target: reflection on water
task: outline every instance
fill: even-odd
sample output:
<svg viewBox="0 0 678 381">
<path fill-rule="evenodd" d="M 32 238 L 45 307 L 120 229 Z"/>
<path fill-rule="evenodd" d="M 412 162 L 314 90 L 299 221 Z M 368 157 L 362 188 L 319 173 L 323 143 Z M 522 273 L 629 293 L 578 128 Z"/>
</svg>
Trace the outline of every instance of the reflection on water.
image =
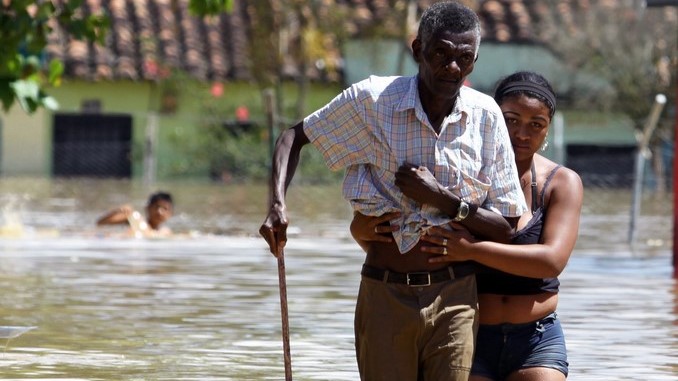
<svg viewBox="0 0 678 381">
<path fill-rule="evenodd" d="M 14 200 L 13 210 L 20 216 L 24 231 L 0 238 L 0 302 L 3 308 L 0 326 L 33 326 L 37 328 L 11 340 L 0 357 L 0 375 L 3 379 L 88 380 L 284 380 L 276 261 L 255 234 L 265 211 L 265 188 L 200 184 L 164 184 L 160 187 L 175 194 L 177 215 L 169 222 L 175 231 L 201 233 L 164 240 L 138 240 L 107 237 L 92 227 L 97 216 L 115 204 L 130 202 L 141 208 L 152 189 L 128 182 L 104 181 L 50 181 L 25 179 L 0 183 L 0 200 Z M 678 304 L 670 260 L 670 217 L 645 206 L 653 215 L 644 214 L 639 248 L 631 250 L 624 243 L 629 216 L 622 211 L 627 194 L 621 193 L 588 199 L 580 243 L 562 279 L 560 314 L 567 337 L 571 367 L 570 380 L 676 380 L 678 372 Z M 350 212 L 340 197 L 338 187 L 297 189 L 297 197 L 290 200 L 294 235 L 288 245 L 286 262 L 292 357 L 294 377 L 299 380 L 357 380 L 354 356 L 352 318 L 362 255 L 346 233 Z"/>
</svg>

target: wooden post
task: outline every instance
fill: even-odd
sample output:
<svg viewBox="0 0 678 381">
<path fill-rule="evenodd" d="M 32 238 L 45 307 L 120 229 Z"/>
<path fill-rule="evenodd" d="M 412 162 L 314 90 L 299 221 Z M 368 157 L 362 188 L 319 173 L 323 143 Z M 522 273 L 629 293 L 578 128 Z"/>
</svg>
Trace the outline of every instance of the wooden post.
<svg viewBox="0 0 678 381">
<path fill-rule="evenodd" d="M 633 249 L 636 242 L 636 230 L 635 226 L 640 214 L 640 207 L 642 199 L 643 177 L 644 172 L 645 160 L 650 154 L 649 146 L 651 137 L 655 129 L 664 106 L 666 102 L 666 96 L 662 94 L 657 94 L 654 103 L 642 132 L 638 137 L 638 145 L 636 155 L 635 164 L 634 185 L 632 197 L 632 206 L 629 230 L 629 242 Z"/>
<path fill-rule="evenodd" d="M 678 190 L 678 155 L 676 152 L 676 148 L 678 148 L 678 78 L 676 78 L 676 102 L 674 110 L 675 125 L 674 130 L 674 157 L 672 177 L 673 177 L 673 195 L 674 199 L 673 206 L 673 260 L 672 262 L 674 271 L 673 272 L 673 276 L 678 279 L 678 245 L 676 244 L 678 237 L 678 197 L 675 195 Z M 678 7 L 678 0 L 646 0 L 644 4 L 648 7 L 658 7 L 671 6 Z"/>
<path fill-rule="evenodd" d="M 147 121 L 144 144 L 143 159 L 144 168 L 143 179 L 145 185 L 152 185 L 156 179 L 156 151 L 157 141 L 158 119 L 158 113 L 150 111 L 147 116 Z"/>
<path fill-rule="evenodd" d="M 270 88 L 263 90 L 264 106 L 267 117 L 267 119 L 269 134 L 269 159 L 270 157 L 269 163 L 272 160 L 276 137 L 275 138 L 275 133 L 277 125 L 277 109 L 275 99 L 275 94 L 273 89 Z"/>
</svg>

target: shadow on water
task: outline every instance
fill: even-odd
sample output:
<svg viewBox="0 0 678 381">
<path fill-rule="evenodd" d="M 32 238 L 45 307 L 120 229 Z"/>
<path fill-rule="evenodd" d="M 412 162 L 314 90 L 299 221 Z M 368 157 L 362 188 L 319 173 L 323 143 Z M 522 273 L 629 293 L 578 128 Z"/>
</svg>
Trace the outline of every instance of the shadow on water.
<svg viewBox="0 0 678 381">
<path fill-rule="evenodd" d="M 1 326 L 33 326 L 38 327 L 12 340 L 0 359 L 0 378 L 19 380 L 280 380 L 284 378 L 276 263 L 256 234 L 266 209 L 266 187 L 192 183 L 162 184 L 152 189 L 131 182 L 102 180 L 54 181 L 27 179 L 3 179 L 0 192 L 5 218 L 0 247 Z M 588 193 L 579 243 L 563 275 L 559 313 L 567 336 L 571 367 L 570 380 L 678 380 L 678 299 L 670 265 L 671 217 L 655 200 L 645 201 L 637 246 L 632 250 L 626 243 L 629 209 L 630 194 L 623 192 Z M 289 205 L 292 223 L 286 259 L 293 372 L 297 380 L 358 380 L 353 348 L 353 312 L 362 255 L 347 233 L 351 212 L 340 196 L 340 186 L 296 188 L 290 195 Z M 168 189 L 175 196 L 177 214 L 169 223 L 180 236 L 162 240 L 131 239 L 93 228 L 96 218 L 112 206 L 129 202 L 141 209 L 149 193 L 157 189 Z"/>
</svg>

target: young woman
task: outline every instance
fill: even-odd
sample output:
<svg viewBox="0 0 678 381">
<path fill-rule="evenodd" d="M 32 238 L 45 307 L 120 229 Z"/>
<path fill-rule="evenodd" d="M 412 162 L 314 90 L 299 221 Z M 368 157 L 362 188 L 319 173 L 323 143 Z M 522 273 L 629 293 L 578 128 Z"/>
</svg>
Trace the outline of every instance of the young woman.
<svg viewBox="0 0 678 381">
<path fill-rule="evenodd" d="M 530 72 L 517 72 L 500 81 L 494 96 L 501 109 L 507 125 L 524 194 L 530 210 L 519 219 L 516 232 L 510 244 L 478 240 L 456 223 L 451 223 L 453 230 L 442 227 L 434 227 L 421 239 L 431 244 L 421 250 L 442 255 L 429 259 L 433 262 L 452 262 L 472 260 L 481 264 L 481 269 L 476 273 L 480 308 L 480 324 L 473 367 L 470 380 L 479 381 L 497 380 L 546 381 L 566 380 L 568 367 L 564 336 L 556 311 L 558 300 L 559 282 L 557 277 L 566 266 L 576 242 L 583 197 L 583 187 L 578 174 L 538 154 L 545 148 L 549 128 L 555 111 L 555 95 L 548 81 L 538 74 Z M 350 231 L 362 246 L 370 241 L 386 239 L 376 233 L 388 233 L 392 229 L 382 224 L 389 216 L 376 218 L 355 218 Z"/>
</svg>

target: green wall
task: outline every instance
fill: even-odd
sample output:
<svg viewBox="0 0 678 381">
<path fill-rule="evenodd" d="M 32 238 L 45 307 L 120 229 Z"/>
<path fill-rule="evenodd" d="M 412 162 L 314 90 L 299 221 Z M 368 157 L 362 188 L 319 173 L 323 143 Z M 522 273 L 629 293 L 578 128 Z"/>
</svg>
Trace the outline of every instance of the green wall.
<svg viewBox="0 0 678 381">
<path fill-rule="evenodd" d="M 49 91 L 60 103 L 59 112 L 80 112 L 83 100 L 100 99 L 102 113 L 122 113 L 131 115 L 133 120 L 132 170 L 134 179 L 144 176 L 144 144 L 148 127 L 153 117 L 157 116 L 156 141 L 156 179 L 193 178 L 206 178 L 210 169 L 206 166 L 197 164 L 190 153 L 200 149 L 199 135 L 205 131 L 201 126 L 204 121 L 217 119 L 225 122 L 234 120 L 236 107 L 246 106 L 249 110 L 251 120 L 264 128 L 268 123 L 264 111 L 262 93 L 256 85 L 245 83 L 223 83 L 223 92 L 217 96 L 212 94 L 212 84 L 193 81 L 185 78 L 175 78 L 172 85 L 178 89 L 176 110 L 170 114 L 157 112 L 165 83 L 134 82 L 130 81 L 108 82 L 67 81 L 60 88 Z M 310 84 L 302 117 L 320 107 L 341 91 L 341 86 L 334 84 Z M 298 96 L 298 87 L 293 83 L 284 83 L 281 100 L 284 113 L 281 119 L 283 125 L 290 126 L 299 119 L 294 115 Z M 51 141 L 52 115 L 48 112 L 44 119 L 33 118 L 31 123 L 41 125 L 46 134 L 44 148 L 46 159 L 51 160 Z M 47 162 L 38 173 L 49 175 L 51 170 L 51 162 Z M 261 149 L 269 150 L 267 145 Z"/>
</svg>

